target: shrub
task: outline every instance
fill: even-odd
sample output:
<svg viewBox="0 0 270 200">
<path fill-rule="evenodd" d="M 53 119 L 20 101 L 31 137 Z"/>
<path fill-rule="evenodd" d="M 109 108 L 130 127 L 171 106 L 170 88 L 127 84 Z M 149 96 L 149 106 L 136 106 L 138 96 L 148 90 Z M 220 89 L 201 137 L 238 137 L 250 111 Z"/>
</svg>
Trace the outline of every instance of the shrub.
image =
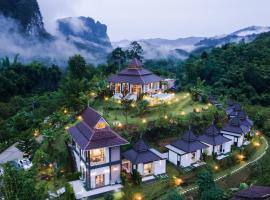
<svg viewBox="0 0 270 200">
<path fill-rule="evenodd" d="M 104 196 L 104 200 L 113 200 L 114 198 L 113 194 L 112 193 L 108 193 Z"/>
<path fill-rule="evenodd" d="M 142 180 L 142 178 L 140 174 L 137 170 L 133 169 L 132 172 L 132 179 L 134 183 L 134 184 L 139 185 L 141 184 Z"/>
<path fill-rule="evenodd" d="M 75 172 L 73 173 L 68 173 L 66 176 L 67 180 L 70 181 L 78 180 L 80 178 L 81 174 L 81 172 Z"/>
<path fill-rule="evenodd" d="M 125 172 L 121 172 L 121 181 L 123 185 L 126 185 L 128 180 L 127 174 Z"/>
</svg>

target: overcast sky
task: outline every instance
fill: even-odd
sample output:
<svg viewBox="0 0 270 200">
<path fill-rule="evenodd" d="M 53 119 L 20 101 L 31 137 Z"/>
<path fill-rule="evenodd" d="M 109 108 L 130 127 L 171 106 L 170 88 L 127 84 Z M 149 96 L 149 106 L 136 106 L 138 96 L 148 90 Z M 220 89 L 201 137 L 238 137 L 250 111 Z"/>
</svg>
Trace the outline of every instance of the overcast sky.
<svg viewBox="0 0 270 200">
<path fill-rule="evenodd" d="M 162 38 L 175 39 L 180 37 L 199 36 L 214 36 L 232 32 L 241 28 L 253 25 L 266 26 L 270 26 L 270 0 L 38 0 L 47 30 L 52 33 L 55 28 L 55 20 L 59 18 L 74 16 L 89 16 L 107 25 L 108 29 L 108 35 L 112 41 L 116 41 L 124 39 L 129 39 L 131 40 L 145 38 Z"/>
</svg>

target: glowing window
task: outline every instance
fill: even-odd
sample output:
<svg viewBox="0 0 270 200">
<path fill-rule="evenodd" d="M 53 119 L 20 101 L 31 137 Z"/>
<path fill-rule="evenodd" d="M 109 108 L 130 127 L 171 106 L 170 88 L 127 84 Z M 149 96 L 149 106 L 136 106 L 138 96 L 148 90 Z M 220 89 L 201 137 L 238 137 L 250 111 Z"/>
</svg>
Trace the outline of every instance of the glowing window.
<svg viewBox="0 0 270 200">
<path fill-rule="evenodd" d="M 99 149 L 90 150 L 90 161 L 92 164 L 96 164 L 105 162 L 105 149 L 103 148 Z"/>
<path fill-rule="evenodd" d="M 152 163 L 147 163 L 149 164 L 144 164 L 144 175 L 148 175 L 153 173 L 153 167 Z"/>
</svg>

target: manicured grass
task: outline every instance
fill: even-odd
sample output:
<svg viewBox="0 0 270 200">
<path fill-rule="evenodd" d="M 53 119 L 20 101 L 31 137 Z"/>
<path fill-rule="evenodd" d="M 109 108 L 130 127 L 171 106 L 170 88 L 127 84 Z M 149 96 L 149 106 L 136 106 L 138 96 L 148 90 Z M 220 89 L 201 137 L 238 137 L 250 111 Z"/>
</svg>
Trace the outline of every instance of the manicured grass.
<svg viewBox="0 0 270 200">
<path fill-rule="evenodd" d="M 191 97 L 192 96 L 185 92 L 182 92 L 175 94 L 174 98 L 170 101 L 165 104 L 155 105 L 157 106 L 149 106 L 148 111 L 142 115 L 138 115 L 136 111 L 136 102 L 135 107 L 130 109 L 128 113 L 128 124 L 133 125 L 139 126 L 140 125 L 144 125 L 142 119 L 144 119 L 148 122 L 153 121 L 159 118 L 160 116 L 165 114 L 169 116 L 178 116 L 182 114 L 187 114 L 191 112 L 196 108 L 200 109 L 208 107 L 207 105 L 192 101 Z M 125 124 L 126 122 L 125 116 L 120 103 L 118 101 L 110 99 L 109 101 L 96 101 L 93 105 L 94 108 L 103 114 L 104 117 L 111 125 L 115 123 L 119 123 Z M 110 109 L 104 109 L 107 105 Z"/>
</svg>

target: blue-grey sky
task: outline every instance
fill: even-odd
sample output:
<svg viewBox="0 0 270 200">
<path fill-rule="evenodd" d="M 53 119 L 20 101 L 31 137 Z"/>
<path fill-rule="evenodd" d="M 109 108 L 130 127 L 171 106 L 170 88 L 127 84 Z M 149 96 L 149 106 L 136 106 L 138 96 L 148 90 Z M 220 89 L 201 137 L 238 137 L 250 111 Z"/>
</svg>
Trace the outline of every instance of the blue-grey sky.
<svg viewBox="0 0 270 200">
<path fill-rule="evenodd" d="M 214 36 L 232 32 L 245 27 L 253 25 L 264 26 L 270 26 L 270 0 L 38 0 L 47 30 L 52 33 L 55 28 L 55 20 L 59 18 L 75 16 L 89 16 L 107 25 L 108 27 L 108 35 L 112 41 L 116 41 L 124 39 L 128 39 L 132 40 L 146 38 L 162 38 L 175 39 L 180 37 L 199 36 Z"/>
</svg>

